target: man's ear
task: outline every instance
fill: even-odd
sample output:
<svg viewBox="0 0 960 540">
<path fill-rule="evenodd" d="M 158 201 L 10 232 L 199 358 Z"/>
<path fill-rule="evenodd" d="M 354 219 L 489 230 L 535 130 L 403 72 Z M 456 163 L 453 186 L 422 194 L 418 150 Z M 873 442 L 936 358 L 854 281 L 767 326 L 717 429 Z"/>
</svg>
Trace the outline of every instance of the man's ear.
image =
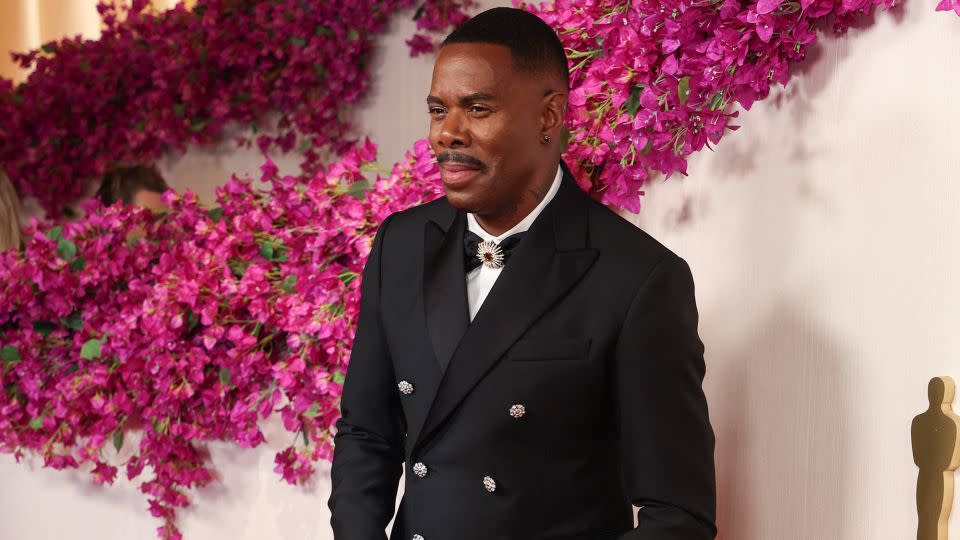
<svg viewBox="0 0 960 540">
<path fill-rule="evenodd" d="M 544 97 L 541 105 L 541 135 L 547 135 L 554 139 L 559 139 L 564 122 L 567 105 L 567 92 L 551 90 Z"/>
</svg>

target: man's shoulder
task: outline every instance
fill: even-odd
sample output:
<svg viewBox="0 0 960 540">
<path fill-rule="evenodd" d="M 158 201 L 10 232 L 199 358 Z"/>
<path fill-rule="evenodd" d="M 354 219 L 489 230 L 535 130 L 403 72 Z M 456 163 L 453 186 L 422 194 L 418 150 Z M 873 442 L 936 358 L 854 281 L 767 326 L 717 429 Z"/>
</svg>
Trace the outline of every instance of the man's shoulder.
<svg viewBox="0 0 960 540">
<path fill-rule="evenodd" d="M 389 222 L 389 235 L 392 236 L 415 230 L 422 234 L 423 225 L 428 221 L 432 221 L 443 224 L 452 220 L 456 212 L 454 208 L 450 206 L 445 196 L 434 200 L 392 213 L 384 220 Z"/>
<path fill-rule="evenodd" d="M 665 258 L 679 258 L 675 253 L 648 233 L 613 210 L 590 198 L 588 202 L 590 221 L 590 245 L 599 250 L 602 256 L 611 256 L 635 261 L 639 263 L 646 263 L 655 262 Z"/>
</svg>

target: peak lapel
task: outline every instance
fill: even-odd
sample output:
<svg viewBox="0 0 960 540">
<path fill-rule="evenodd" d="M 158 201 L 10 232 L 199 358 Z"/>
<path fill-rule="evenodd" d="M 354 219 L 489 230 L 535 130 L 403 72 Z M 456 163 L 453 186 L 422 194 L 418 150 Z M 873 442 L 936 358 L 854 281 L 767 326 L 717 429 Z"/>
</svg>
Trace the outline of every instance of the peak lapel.
<svg viewBox="0 0 960 540">
<path fill-rule="evenodd" d="M 455 214 L 448 223 L 426 222 L 424 245 L 423 296 L 426 322 L 435 355 L 441 370 L 445 370 L 469 323 L 463 255 L 463 236 L 466 225 L 466 217 L 464 212 L 454 210 Z"/>
<path fill-rule="evenodd" d="M 434 400 L 414 447 L 415 453 L 440 426 L 474 387 L 498 362 L 509 347 L 546 311 L 577 283 L 595 261 L 598 252 L 587 247 L 587 199 L 567 171 L 563 183 L 554 200 L 544 209 L 510 259 L 478 313 L 458 344 L 453 345 L 453 354 L 442 378 Z M 460 256 L 460 286 L 465 288 Z"/>
</svg>

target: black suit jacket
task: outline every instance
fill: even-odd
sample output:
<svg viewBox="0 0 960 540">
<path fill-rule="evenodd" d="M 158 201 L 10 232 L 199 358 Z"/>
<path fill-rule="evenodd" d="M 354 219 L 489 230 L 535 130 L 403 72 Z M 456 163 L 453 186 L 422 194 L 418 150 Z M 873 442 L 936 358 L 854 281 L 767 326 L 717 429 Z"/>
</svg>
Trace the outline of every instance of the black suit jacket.
<svg viewBox="0 0 960 540">
<path fill-rule="evenodd" d="M 472 323 L 468 316 L 462 242 L 467 217 L 442 199 L 392 215 L 381 225 L 364 271 L 359 326 L 344 387 L 332 471 L 331 520 L 336 540 L 378 540 L 393 515 L 400 473 L 405 469 L 405 490 L 390 537 L 394 540 L 707 540 L 715 538 L 714 438 L 701 385 L 705 369 L 691 274 L 685 262 L 655 240 L 583 193 L 565 168 L 563 184 L 516 249 Z M 631 503 L 640 507 L 638 527 L 634 528 Z"/>
</svg>

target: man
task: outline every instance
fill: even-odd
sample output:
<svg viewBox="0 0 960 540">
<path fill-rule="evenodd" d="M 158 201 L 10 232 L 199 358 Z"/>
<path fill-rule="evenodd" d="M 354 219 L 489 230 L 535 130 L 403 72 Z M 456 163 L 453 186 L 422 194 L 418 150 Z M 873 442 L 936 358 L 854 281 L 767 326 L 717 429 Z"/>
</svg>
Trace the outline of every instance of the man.
<svg viewBox="0 0 960 540">
<path fill-rule="evenodd" d="M 336 540 L 382 540 L 394 507 L 400 473 L 405 471 L 405 491 L 389 538 L 396 540 L 705 540 L 715 538 L 714 440 L 701 387 L 704 370 L 692 279 L 686 262 L 581 191 L 562 162 L 560 136 L 567 100 L 567 63 L 557 35 L 537 17 L 521 10 L 498 8 L 477 15 L 445 40 L 436 61 L 429 98 L 430 142 L 440 165 L 447 198 L 389 216 L 380 228 L 364 272 L 359 327 L 345 384 L 332 471 L 331 519 Z M 639 506 L 639 525 L 634 529 L 631 504 Z"/>
</svg>

